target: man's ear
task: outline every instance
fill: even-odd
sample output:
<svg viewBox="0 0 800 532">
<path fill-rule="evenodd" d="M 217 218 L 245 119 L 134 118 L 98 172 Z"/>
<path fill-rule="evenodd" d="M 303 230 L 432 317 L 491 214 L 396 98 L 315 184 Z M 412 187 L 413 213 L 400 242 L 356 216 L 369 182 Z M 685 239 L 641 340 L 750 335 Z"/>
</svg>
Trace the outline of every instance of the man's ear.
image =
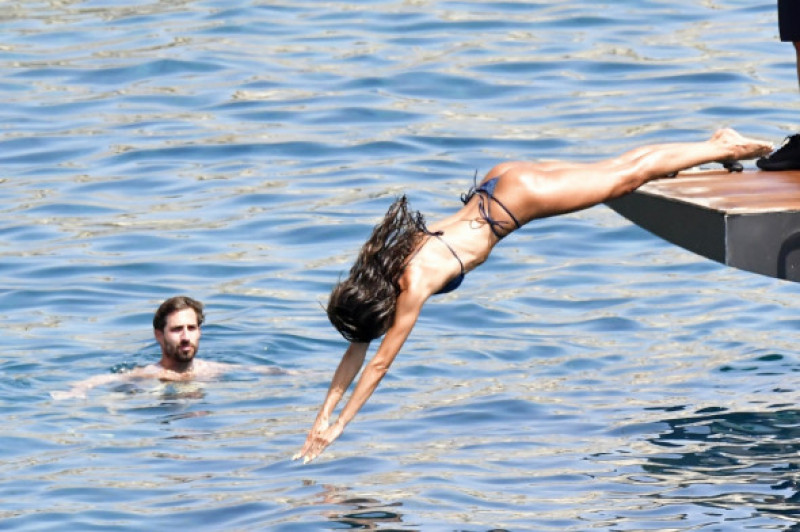
<svg viewBox="0 0 800 532">
<path fill-rule="evenodd" d="M 154 336 L 159 345 L 163 345 L 163 331 L 154 328 Z"/>
</svg>

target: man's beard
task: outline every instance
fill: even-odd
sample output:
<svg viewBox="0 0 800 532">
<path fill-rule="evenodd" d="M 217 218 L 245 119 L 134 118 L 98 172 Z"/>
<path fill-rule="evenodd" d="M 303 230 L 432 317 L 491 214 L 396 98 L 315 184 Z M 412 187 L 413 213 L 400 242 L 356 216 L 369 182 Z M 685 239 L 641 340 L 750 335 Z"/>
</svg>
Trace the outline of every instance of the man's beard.
<svg viewBox="0 0 800 532">
<path fill-rule="evenodd" d="M 197 352 L 197 345 L 187 341 L 170 347 L 167 354 L 171 359 L 184 363 L 189 362 L 193 359 Z M 191 350 L 183 351 L 186 346 L 191 346 Z"/>
</svg>

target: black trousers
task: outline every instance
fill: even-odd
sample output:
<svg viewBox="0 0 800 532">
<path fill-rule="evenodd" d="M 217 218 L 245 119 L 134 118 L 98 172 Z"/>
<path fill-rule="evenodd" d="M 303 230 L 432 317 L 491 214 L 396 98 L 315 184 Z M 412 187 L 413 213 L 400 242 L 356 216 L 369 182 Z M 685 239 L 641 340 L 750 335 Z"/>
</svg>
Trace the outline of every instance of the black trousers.
<svg viewBox="0 0 800 532">
<path fill-rule="evenodd" d="M 778 0 L 778 13 L 780 37 L 782 41 L 793 42 L 800 42 L 800 0 Z"/>
</svg>

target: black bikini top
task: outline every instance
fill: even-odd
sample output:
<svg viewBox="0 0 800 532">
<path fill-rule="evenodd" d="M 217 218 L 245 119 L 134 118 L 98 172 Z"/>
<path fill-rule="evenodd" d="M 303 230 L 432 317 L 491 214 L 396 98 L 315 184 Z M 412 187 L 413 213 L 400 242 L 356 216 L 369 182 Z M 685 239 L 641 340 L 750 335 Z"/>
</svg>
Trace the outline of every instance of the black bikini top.
<svg viewBox="0 0 800 532">
<path fill-rule="evenodd" d="M 452 278 L 438 291 L 433 295 L 436 295 L 448 293 L 458 288 L 461 284 L 466 274 L 464 264 L 451 245 L 447 241 L 443 239 L 443 231 L 435 231 L 435 232 L 428 230 L 426 226 L 423 224 L 419 227 L 425 234 L 436 238 L 444 244 L 458 262 L 460 266 L 460 274 Z"/>
<path fill-rule="evenodd" d="M 506 226 L 507 222 L 495 219 L 491 216 L 488 199 L 496 203 L 511 219 L 518 229 L 522 226 L 510 210 L 495 196 L 494 192 L 500 176 L 488 180 L 480 185 L 475 184 L 468 192 L 460 198 L 465 205 L 477 194 L 479 198 L 478 208 L 482 218 L 488 223 L 491 230 L 499 239 L 507 235 L 499 233 L 499 228 Z M 449 243 L 443 237 L 443 231 L 431 232 L 420 218 L 419 222 L 420 230 L 427 235 L 435 237 L 445 245 L 460 265 L 460 274 L 452 278 L 438 291 L 434 295 L 449 293 L 458 288 L 463 281 L 466 273 L 463 262 Z"/>
<path fill-rule="evenodd" d="M 461 284 L 465 277 L 466 272 L 465 271 L 464 265 L 460 258 L 452 247 L 442 238 L 443 232 L 437 231 L 431 235 L 439 239 L 449 250 L 457 261 L 459 262 L 460 268 L 460 274 L 452 278 L 438 291 L 433 295 L 436 295 L 448 293 L 458 288 Z"/>
</svg>

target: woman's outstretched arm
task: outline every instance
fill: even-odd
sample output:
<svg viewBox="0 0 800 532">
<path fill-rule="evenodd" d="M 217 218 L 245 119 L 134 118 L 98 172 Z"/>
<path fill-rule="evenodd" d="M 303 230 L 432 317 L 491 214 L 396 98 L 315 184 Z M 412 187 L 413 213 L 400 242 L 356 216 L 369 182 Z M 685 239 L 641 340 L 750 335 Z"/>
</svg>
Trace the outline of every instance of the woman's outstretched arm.
<svg viewBox="0 0 800 532">
<path fill-rule="evenodd" d="M 412 296 L 405 290 L 398 297 L 394 323 L 387 332 L 375 355 L 365 367 L 351 396 L 333 424 L 328 424 L 331 413 L 360 368 L 364 358 L 368 344 L 352 344 L 348 352 L 355 349 L 354 358 L 361 356 L 357 367 L 353 364 L 345 364 L 346 353 L 335 375 L 326 399 L 301 451 L 295 455 L 293 459 L 304 458 L 304 464 L 314 459 L 339 437 L 348 423 L 352 420 L 370 397 L 388 370 L 414 326 L 416 322 L 425 299 Z"/>
<path fill-rule="evenodd" d="M 310 460 L 309 455 L 318 445 L 319 440 L 324 440 L 324 436 L 329 428 L 329 421 L 333 411 L 360 370 L 364 362 L 369 343 L 351 343 L 344 354 L 335 372 L 325 399 L 303 446 L 293 459 L 304 457 L 306 462 Z"/>
</svg>

